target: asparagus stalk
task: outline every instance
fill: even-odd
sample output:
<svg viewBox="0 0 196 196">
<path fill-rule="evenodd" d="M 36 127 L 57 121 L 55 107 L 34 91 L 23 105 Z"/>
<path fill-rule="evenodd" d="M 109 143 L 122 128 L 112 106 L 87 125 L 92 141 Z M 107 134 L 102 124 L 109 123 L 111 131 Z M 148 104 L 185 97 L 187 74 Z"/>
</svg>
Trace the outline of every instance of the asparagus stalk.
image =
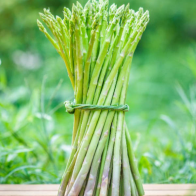
<svg viewBox="0 0 196 196">
<path fill-rule="evenodd" d="M 124 112 L 119 112 L 118 115 L 117 129 L 115 142 L 114 149 L 114 153 L 113 166 L 114 170 L 113 168 L 112 188 L 112 195 L 116 195 L 115 196 L 119 195 L 120 178 L 121 166 L 121 153 L 120 153 L 122 132 L 124 120 Z M 122 71 L 121 70 L 121 75 L 123 75 L 124 76 L 120 79 L 124 82 L 123 86 L 120 99 L 120 104 L 124 104 L 125 100 L 126 93 L 128 80 L 129 80 L 129 72 L 128 72 L 124 75 Z"/>
<path fill-rule="evenodd" d="M 89 47 L 88 49 L 86 61 L 84 67 L 84 83 L 83 88 L 84 86 L 83 93 L 83 102 L 86 103 L 87 91 L 88 91 L 89 83 L 90 69 L 91 57 L 94 44 L 95 40 L 96 32 L 97 27 L 100 15 L 98 13 L 95 17 L 92 27 L 91 38 L 89 43 Z"/>
<path fill-rule="evenodd" d="M 106 10 L 108 10 L 108 6 L 109 2 L 107 1 L 103 2 L 104 4 L 103 17 L 101 30 L 100 35 L 100 48 L 102 48 L 105 38 L 106 31 L 107 27 L 108 11 Z"/>
<path fill-rule="evenodd" d="M 77 74 L 76 72 L 77 77 L 76 86 L 76 92 L 75 97 L 76 103 L 82 103 L 82 98 L 83 98 L 82 94 L 83 86 L 83 64 L 82 60 L 83 56 L 82 48 L 83 50 L 82 40 L 80 32 L 81 28 L 80 23 L 81 21 L 79 15 L 79 10 L 74 4 L 73 7 L 73 19 L 75 23 L 75 32 L 76 50 L 76 66 Z M 80 110 L 76 110 L 76 111 L 74 115 L 74 134 L 77 130 L 79 125 L 79 122 L 81 114 Z"/>
<path fill-rule="evenodd" d="M 64 24 L 62 20 L 59 16 L 56 16 L 56 19 L 59 24 L 60 28 L 60 32 L 62 39 L 61 37 L 62 41 L 62 45 L 63 45 L 67 55 L 68 53 L 69 55 L 69 41 L 71 40 L 69 40 L 67 28 Z M 73 67 L 70 66 L 70 68 L 73 75 Z"/>
<path fill-rule="evenodd" d="M 86 22 L 87 30 L 87 34 L 90 41 L 91 28 L 92 22 L 92 18 L 93 12 L 92 3 L 90 3 L 90 0 L 89 0 L 86 5 L 85 8 Z"/>
<path fill-rule="evenodd" d="M 126 130 L 126 136 L 127 146 L 129 158 L 130 166 L 133 174 L 133 178 L 135 183 L 136 184 L 139 196 L 144 195 L 144 191 L 143 189 L 141 180 L 137 165 L 137 164 L 134 154 L 131 140 L 127 127 Z"/>
<path fill-rule="evenodd" d="M 70 50 L 69 48 L 69 53 L 70 65 L 72 71 L 73 69 L 72 73 L 73 77 L 75 77 L 74 64 L 73 48 L 74 46 L 74 24 L 73 20 L 70 20 L 69 23 L 69 28 L 70 26 L 69 31 L 69 39 L 70 45 L 69 43 Z M 75 80 L 74 82 L 76 82 Z M 73 137 L 75 137 L 74 135 Z"/>
<path fill-rule="evenodd" d="M 82 103 L 82 99 L 83 75 L 83 67 L 82 56 L 83 52 L 82 51 L 82 46 L 80 30 L 80 23 L 79 14 L 76 6 L 73 6 L 73 14 L 75 22 L 75 31 L 76 49 L 76 57 L 77 75 L 77 90 L 76 99 L 76 103 Z"/>
<path fill-rule="evenodd" d="M 127 153 L 127 147 L 126 140 L 125 131 L 126 127 L 124 125 L 123 130 L 122 147 L 122 161 L 123 173 L 124 185 L 123 183 L 124 189 L 124 195 L 127 196 L 131 196 L 131 181 L 130 177 L 131 173 L 129 162 L 128 156 Z"/>
<path fill-rule="evenodd" d="M 106 164 L 107 158 L 107 154 L 109 142 L 109 136 L 107 142 L 107 143 L 104 149 L 103 156 L 102 154 L 101 164 L 100 168 L 98 181 L 97 184 L 97 188 L 95 193 L 97 193 L 94 195 L 99 196 L 101 187 L 102 175 L 103 175 L 104 165 Z M 114 129 L 114 125 L 112 128 Z M 114 120 L 113 123 L 115 123 Z M 115 121 L 115 118 L 114 119 Z M 110 136 L 111 138 L 111 135 Z"/>
<path fill-rule="evenodd" d="M 99 51 L 100 31 L 102 23 L 102 19 L 103 15 L 100 13 L 99 21 L 98 24 L 98 28 L 96 29 L 95 42 L 93 48 L 91 62 L 91 67 L 90 69 L 91 73 L 90 75 L 92 76 L 96 62 L 98 53 Z"/>
<path fill-rule="evenodd" d="M 102 179 L 101 183 L 101 187 L 100 194 L 102 196 L 106 196 L 107 194 L 108 187 L 109 183 L 109 171 L 111 170 L 110 167 L 113 153 L 113 149 L 116 135 L 116 131 L 117 117 L 117 113 L 114 118 L 113 124 L 112 126 L 112 130 L 110 138 L 109 145 L 107 153 L 107 157 L 106 161 L 107 160 L 104 166 Z"/>
</svg>

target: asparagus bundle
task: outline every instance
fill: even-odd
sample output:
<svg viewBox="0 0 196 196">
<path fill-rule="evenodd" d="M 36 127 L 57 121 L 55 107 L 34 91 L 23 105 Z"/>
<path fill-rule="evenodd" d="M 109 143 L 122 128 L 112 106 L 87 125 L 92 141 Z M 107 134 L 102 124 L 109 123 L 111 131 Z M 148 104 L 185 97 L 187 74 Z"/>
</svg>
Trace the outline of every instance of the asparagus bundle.
<svg viewBox="0 0 196 196">
<path fill-rule="evenodd" d="M 70 113 L 74 113 L 74 121 L 72 145 L 72 150 L 68 161 L 66 167 L 59 190 L 58 196 L 110 196 L 108 195 L 117 196 L 121 195 L 130 196 L 144 195 L 144 193 L 133 150 L 129 133 L 125 121 L 125 112 L 128 108 L 125 102 L 130 70 L 133 54 L 149 20 L 149 15 L 148 11 L 144 12 L 142 8 L 135 12 L 127 6 L 118 7 L 113 3 L 109 9 L 108 0 L 89 0 L 84 7 L 78 2 L 74 4 L 71 12 L 68 8 L 64 8 L 64 17 L 63 19 L 58 16 L 54 17 L 48 9 L 44 9 L 44 14 L 40 13 L 41 18 L 53 35 L 51 36 L 39 20 L 37 22 L 39 28 L 49 40 L 63 59 L 65 63 L 70 80 L 74 90 L 75 102 L 65 102 L 66 109 Z"/>
</svg>

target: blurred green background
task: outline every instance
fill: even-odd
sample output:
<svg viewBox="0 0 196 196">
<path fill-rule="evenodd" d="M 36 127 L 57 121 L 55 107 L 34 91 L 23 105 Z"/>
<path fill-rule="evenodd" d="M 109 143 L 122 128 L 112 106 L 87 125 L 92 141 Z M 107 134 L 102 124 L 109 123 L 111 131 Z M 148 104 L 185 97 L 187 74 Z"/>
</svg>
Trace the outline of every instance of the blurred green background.
<svg viewBox="0 0 196 196">
<path fill-rule="evenodd" d="M 63 16 L 62 11 L 64 6 L 71 7 L 74 0 L 1 0 L 0 5 L 0 127 L 0 183 L 59 183 L 69 155 L 73 120 L 73 116 L 66 113 L 62 102 L 73 98 L 73 91 L 63 62 L 53 47 L 37 27 L 36 20 L 44 7 L 51 9 L 52 13 Z M 150 22 L 135 53 L 131 73 L 127 99 L 130 109 L 126 116 L 140 170 L 144 183 L 196 183 L 196 88 L 195 84 L 196 74 L 196 10 L 196 1 L 192 0 L 120 0 L 110 0 L 110 3 L 115 3 L 119 5 L 129 2 L 132 9 L 137 10 L 141 7 L 150 11 Z M 82 0 L 82 5 L 87 1 Z"/>
</svg>

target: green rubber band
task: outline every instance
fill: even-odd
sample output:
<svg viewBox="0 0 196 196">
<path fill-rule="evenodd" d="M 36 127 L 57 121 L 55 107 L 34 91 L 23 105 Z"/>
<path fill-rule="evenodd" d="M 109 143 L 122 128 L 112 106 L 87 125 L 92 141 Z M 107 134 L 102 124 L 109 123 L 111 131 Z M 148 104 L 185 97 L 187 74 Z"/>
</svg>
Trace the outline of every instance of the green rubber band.
<svg viewBox="0 0 196 196">
<path fill-rule="evenodd" d="M 129 106 L 127 104 L 123 105 L 109 105 L 111 106 L 99 105 L 83 104 L 76 104 L 73 102 L 69 101 L 65 101 L 64 104 L 65 104 L 66 112 L 71 113 L 69 114 L 73 114 L 75 110 L 75 109 L 86 110 L 109 110 L 118 111 L 122 111 L 126 112 L 129 111 Z"/>
</svg>

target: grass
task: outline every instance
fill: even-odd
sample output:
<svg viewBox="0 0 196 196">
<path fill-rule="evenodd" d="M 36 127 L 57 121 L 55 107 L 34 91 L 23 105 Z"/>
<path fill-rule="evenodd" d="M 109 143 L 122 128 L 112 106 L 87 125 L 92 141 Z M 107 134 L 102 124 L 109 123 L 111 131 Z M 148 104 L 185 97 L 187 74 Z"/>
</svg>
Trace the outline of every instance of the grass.
<svg viewBox="0 0 196 196">
<path fill-rule="evenodd" d="M 66 113 L 62 104 L 65 99 L 72 99 L 73 93 L 70 86 L 66 84 L 65 80 L 59 79 L 58 74 L 61 76 L 62 69 L 55 72 L 55 78 L 51 79 L 52 75 L 50 71 L 46 71 L 47 75 L 43 77 L 39 77 L 37 88 L 32 88 L 27 79 L 26 84 L 22 84 L 18 87 L 9 87 L 6 83 L 8 82 L 1 66 L 0 122 L 0 136 L 1 140 L 0 151 L 0 183 L 59 183 L 64 168 L 70 151 L 71 136 L 73 121 L 73 116 Z M 196 140 L 195 121 L 196 109 L 195 105 L 196 99 L 196 88 L 194 84 L 185 90 L 180 84 L 173 83 L 171 87 L 165 82 L 152 81 L 149 74 L 145 72 L 146 66 L 142 65 L 136 55 L 133 64 L 127 102 L 130 106 L 130 111 L 126 117 L 138 160 L 139 167 L 144 183 L 196 183 L 196 165 L 195 161 L 196 151 Z M 182 68 L 191 74 L 187 67 Z M 194 71 L 190 76 L 194 78 Z M 164 80 L 164 76 L 160 79 Z"/>
</svg>

